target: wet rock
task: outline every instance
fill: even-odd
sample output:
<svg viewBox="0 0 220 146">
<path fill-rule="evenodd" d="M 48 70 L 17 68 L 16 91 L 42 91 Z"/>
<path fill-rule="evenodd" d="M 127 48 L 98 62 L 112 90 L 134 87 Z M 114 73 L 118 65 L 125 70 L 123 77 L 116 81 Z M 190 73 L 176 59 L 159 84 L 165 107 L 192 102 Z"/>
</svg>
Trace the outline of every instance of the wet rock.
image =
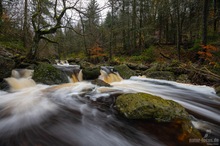
<svg viewBox="0 0 220 146">
<path fill-rule="evenodd" d="M 127 65 L 123 64 L 123 65 L 114 66 L 114 69 L 118 71 L 120 75 L 123 79 L 127 79 L 131 77 L 132 76 L 136 75 L 135 71 L 131 70 Z"/>
<path fill-rule="evenodd" d="M 10 77 L 11 75 L 12 68 L 13 70 L 15 67 L 15 62 L 11 59 L 6 57 L 0 56 L 0 89 L 3 90 L 8 89 L 8 85 L 7 84 L 4 80 L 4 78 Z"/>
<path fill-rule="evenodd" d="M 186 111 L 181 105 L 171 100 L 167 100 L 163 99 L 160 97 L 144 93 L 137 93 L 135 94 L 124 94 L 117 97 L 115 105 L 116 105 L 116 109 L 125 117 L 131 120 L 146 120 L 159 122 L 163 122 L 169 125 L 174 129 L 175 129 L 175 134 L 177 139 L 182 142 L 188 144 L 190 139 L 194 139 L 195 138 L 200 139 L 202 138 L 201 134 L 191 123 L 189 114 Z"/>
<path fill-rule="evenodd" d="M 15 67 L 15 63 L 12 59 L 5 57 L 0 56 L 0 78 L 3 78 L 1 79 L 8 77 L 12 76 L 11 75 L 11 72 L 14 67 Z"/>
<path fill-rule="evenodd" d="M 220 85 L 216 85 L 218 86 L 215 86 L 215 90 L 217 95 L 220 96 Z"/>
<path fill-rule="evenodd" d="M 86 67 L 88 68 L 83 68 L 83 70 L 82 71 L 84 80 L 93 80 L 98 78 L 100 74 L 100 67 Z"/>
<path fill-rule="evenodd" d="M 93 68 L 95 67 L 95 65 L 89 62 L 85 61 L 80 61 L 79 64 L 82 69 Z"/>
<path fill-rule="evenodd" d="M 148 67 L 150 66 L 148 66 L 141 64 L 129 63 L 127 64 L 126 64 L 130 69 L 135 70 L 139 70 L 144 71 L 150 68 Z"/>
<path fill-rule="evenodd" d="M 91 83 L 96 85 L 101 86 L 111 87 L 111 85 L 107 83 L 102 80 L 98 79 L 96 79 L 91 82 Z"/>
<path fill-rule="evenodd" d="M 35 68 L 34 71 L 33 79 L 37 82 L 50 85 L 57 84 L 65 83 L 69 82 L 67 77 L 64 72 L 63 72 L 49 64 L 43 63 L 38 64 Z"/>
<path fill-rule="evenodd" d="M 158 79 L 169 80 L 174 81 L 175 80 L 175 76 L 173 72 L 167 71 L 147 71 L 142 74 L 146 75 L 146 77 Z"/>
<path fill-rule="evenodd" d="M 181 105 L 171 100 L 167 100 L 163 99 L 160 97 L 148 94 L 142 93 L 138 93 L 134 94 L 124 94 L 119 96 L 116 101 L 116 107 L 119 111 L 121 113 L 126 117 L 129 119 L 152 119 L 158 121 L 163 121 L 168 122 L 177 119 L 184 119 L 189 120 L 189 115 Z"/>
</svg>

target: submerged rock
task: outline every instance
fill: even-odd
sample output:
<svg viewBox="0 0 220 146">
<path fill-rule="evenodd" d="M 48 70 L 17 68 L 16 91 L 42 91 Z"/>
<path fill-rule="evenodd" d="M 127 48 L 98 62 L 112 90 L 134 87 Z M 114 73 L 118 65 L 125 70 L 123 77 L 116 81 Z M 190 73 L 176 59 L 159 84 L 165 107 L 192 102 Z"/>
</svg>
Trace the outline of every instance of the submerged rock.
<svg viewBox="0 0 220 146">
<path fill-rule="evenodd" d="M 41 83 L 50 85 L 57 84 L 65 83 L 69 82 L 67 77 L 64 72 L 63 72 L 49 64 L 44 63 L 40 63 L 39 65 L 35 67 L 34 72 L 33 78 L 36 82 L 40 82 Z"/>
<path fill-rule="evenodd" d="M 160 97 L 148 94 L 142 93 L 137 93 L 135 94 L 124 94 L 119 96 L 116 101 L 116 106 L 120 113 L 122 113 L 126 118 L 131 119 L 152 119 L 158 121 L 164 121 L 168 122 L 173 120 L 176 119 L 189 119 L 189 116 L 185 109 L 179 104 L 171 100 L 167 100 L 163 99 Z"/>
</svg>

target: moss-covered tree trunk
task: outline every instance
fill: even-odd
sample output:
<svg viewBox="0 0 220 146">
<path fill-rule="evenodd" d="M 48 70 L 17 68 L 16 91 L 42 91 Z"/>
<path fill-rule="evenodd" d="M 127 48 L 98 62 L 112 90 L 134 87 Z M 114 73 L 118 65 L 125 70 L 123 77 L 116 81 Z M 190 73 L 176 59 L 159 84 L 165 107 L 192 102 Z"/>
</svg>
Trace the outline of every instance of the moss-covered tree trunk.
<svg viewBox="0 0 220 146">
<path fill-rule="evenodd" d="M 36 60 L 37 58 L 37 53 L 40 40 L 40 34 L 36 33 L 33 39 L 33 43 L 31 49 L 30 49 L 28 54 L 27 57 L 28 60 Z"/>
<path fill-rule="evenodd" d="M 83 12 L 77 9 L 76 6 L 79 1 L 77 1 L 73 3 L 70 3 L 73 5 L 67 6 L 67 1 L 62 1 L 62 4 L 58 3 L 58 0 L 56 0 L 52 2 L 48 6 L 49 2 L 47 1 L 40 1 L 40 0 L 36 2 L 36 8 L 35 12 L 32 16 L 32 20 L 31 18 L 33 28 L 35 33 L 34 35 L 32 47 L 31 47 L 29 52 L 27 55 L 27 59 L 32 60 L 36 60 L 37 58 L 37 56 L 39 45 L 40 40 L 43 39 L 51 43 L 58 43 L 54 41 L 53 41 L 46 37 L 46 35 L 56 33 L 57 30 L 61 28 L 65 28 L 67 26 L 63 26 L 62 23 L 62 19 L 64 16 L 67 10 L 73 9 L 74 10 L 80 13 L 84 13 Z M 51 17 L 51 20 L 46 21 L 44 17 L 41 17 L 44 15 L 48 13 L 50 13 L 49 8 L 51 11 L 53 7 L 54 12 L 48 15 L 54 15 L 52 19 Z M 52 22 L 47 22 L 50 21 Z"/>
</svg>

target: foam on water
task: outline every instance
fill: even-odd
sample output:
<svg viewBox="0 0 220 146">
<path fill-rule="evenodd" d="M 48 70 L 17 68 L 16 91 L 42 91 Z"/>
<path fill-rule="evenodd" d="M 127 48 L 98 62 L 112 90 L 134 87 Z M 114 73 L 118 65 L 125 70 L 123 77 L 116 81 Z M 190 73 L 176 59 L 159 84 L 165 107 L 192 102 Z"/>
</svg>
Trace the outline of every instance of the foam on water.
<svg viewBox="0 0 220 146">
<path fill-rule="evenodd" d="M 64 84 L 51 86 L 38 84 L 26 85 L 18 79 L 12 80 L 12 84 L 23 84 L 20 88 L 13 87 L 14 91 L 11 93 L 0 91 L 0 140 L 17 134 L 20 132 L 27 132 L 26 135 L 32 134 L 38 137 L 35 139 L 43 138 L 42 142 L 48 145 L 78 145 L 85 146 L 89 145 L 93 146 L 100 145 L 110 146 L 114 145 L 119 146 L 130 146 L 135 145 L 139 146 L 144 145 L 156 145 L 160 146 L 164 145 L 162 141 L 159 140 L 151 134 L 144 133 L 126 124 L 119 120 L 112 114 L 98 109 L 100 105 L 92 104 L 101 98 L 106 99 L 111 99 L 112 96 L 125 93 L 132 93 L 141 92 L 148 93 L 160 96 L 166 99 L 170 99 L 180 103 L 188 109 L 196 113 L 212 120 L 216 122 L 220 122 L 219 116 L 220 114 L 219 108 L 220 104 L 219 97 L 215 95 L 214 89 L 206 86 L 199 86 L 184 84 L 168 81 L 151 79 L 139 77 L 132 77 L 128 80 L 116 80 L 113 76 L 114 82 L 109 82 L 113 87 L 100 87 L 89 82 L 82 81 L 82 82 Z M 219 126 L 210 122 L 199 120 L 195 118 L 192 123 L 199 129 L 204 130 L 208 128 L 213 130 L 217 135 L 220 128 Z M 33 83 L 30 79 L 23 79 L 29 81 Z M 57 144 L 51 140 L 56 140 Z M 109 75 L 103 73 L 104 76 Z M 42 138 L 40 135 L 43 133 Z"/>
<path fill-rule="evenodd" d="M 42 91 L 42 89 L 44 89 L 48 86 L 39 85 L 35 87 L 32 87 L 28 88 L 18 91 L 20 92 L 9 93 L 5 93 L 0 95 L 0 117 L 2 117 L 0 120 L 0 136 L 5 135 L 3 136 L 14 134 L 20 130 L 24 128 L 29 127 L 35 124 L 38 124 L 47 118 L 58 110 L 58 106 L 56 105 L 45 97 Z"/>
</svg>

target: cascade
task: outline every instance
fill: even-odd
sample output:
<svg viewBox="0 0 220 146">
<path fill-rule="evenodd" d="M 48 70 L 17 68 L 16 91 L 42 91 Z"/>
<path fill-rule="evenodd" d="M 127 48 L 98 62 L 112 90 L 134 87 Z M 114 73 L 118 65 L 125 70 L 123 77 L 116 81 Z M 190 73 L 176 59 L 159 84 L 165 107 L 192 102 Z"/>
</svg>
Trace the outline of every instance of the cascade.
<svg viewBox="0 0 220 146">
<path fill-rule="evenodd" d="M 5 78 L 5 81 L 9 84 L 10 88 L 10 91 L 15 91 L 20 90 L 25 88 L 30 87 L 36 86 L 36 84 L 34 80 L 33 81 L 32 77 L 34 70 L 24 69 L 13 69 L 11 73 L 11 77 L 7 78 Z"/>
<path fill-rule="evenodd" d="M 84 79 L 83 78 L 82 70 L 81 70 L 79 65 L 70 65 L 67 60 L 63 61 L 65 60 L 59 60 L 61 61 L 55 60 L 57 64 L 54 64 L 53 66 L 62 71 L 65 72 L 69 79 L 69 82 L 72 83 L 80 82 Z"/>
<path fill-rule="evenodd" d="M 75 145 L 84 146 L 88 145 L 93 146 L 101 145 L 110 146 L 130 146 L 155 145 L 159 146 L 170 145 L 180 145 L 189 146 L 194 144 L 203 145 L 202 141 L 195 143 L 192 138 L 191 143 L 184 143 L 176 139 L 176 132 L 177 128 L 167 123 L 156 123 L 149 121 L 142 123 L 142 121 L 132 121 L 126 120 L 114 113 L 114 107 L 105 103 L 113 102 L 117 96 L 121 94 L 142 92 L 160 96 L 163 98 L 176 101 L 185 107 L 189 112 L 192 117 L 192 122 L 195 127 L 202 131 L 203 139 L 195 139 L 198 140 L 211 140 L 208 145 L 219 145 L 220 125 L 219 127 L 220 119 L 220 99 L 215 93 L 213 88 L 206 86 L 199 86 L 168 81 L 147 78 L 143 76 L 138 77 L 134 76 L 129 79 L 123 79 L 113 67 L 101 67 L 99 79 L 111 84 L 110 87 L 97 86 L 88 81 L 74 83 L 70 83 L 58 85 L 48 85 L 36 84 L 31 78 L 34 70 L 21 70 L 17 69 L 12 71 L 11 77 L 6 79 L 9 83 L 12 91 L 18 92 L 8 92 L 0 91 L 0 146 L 6 146 L 39 145 L 46 146 L 50 145 L 57 146 L 70 146 Z M 76 81 L 82 80 L 80 66 L 75 66 L 76 73 L 79 77 L 74 77 Z M 73 68 L 69 68 L 70 65 L 56 65 L 64 70 L 69 70 L 71 76 L 74 73 Z M 24 82 L 21 81 L 28 81 L 28 85 Z"/>
<path fill-rule="evenodd" d="M 118 82 L 122 81 L 123 79 L 119 74 L 117 71 L 115 71 L 113 67 L 106 66 L 102 66 L 100 72 L 101 76 L 100 74 L 99 79 L 100 79 L 107 83 Z"/>
</svg>

